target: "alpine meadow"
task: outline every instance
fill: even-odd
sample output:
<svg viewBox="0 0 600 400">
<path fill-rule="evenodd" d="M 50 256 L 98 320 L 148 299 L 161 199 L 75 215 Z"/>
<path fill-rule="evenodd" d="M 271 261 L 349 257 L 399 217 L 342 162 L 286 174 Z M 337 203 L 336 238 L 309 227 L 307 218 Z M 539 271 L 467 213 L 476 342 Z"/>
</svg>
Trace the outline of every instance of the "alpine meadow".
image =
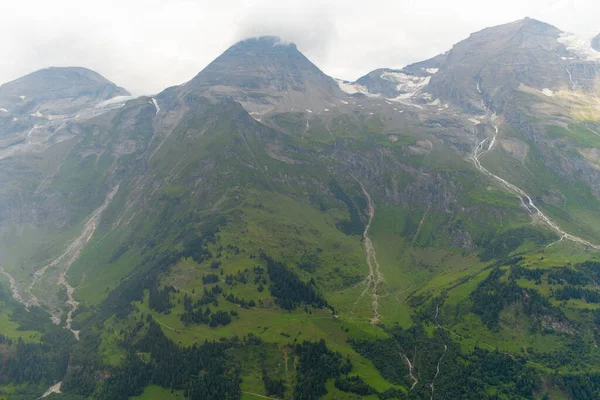
<svg viewBox="0 0 600 400">
<path fill-rule="evenodd" d="M 189 81 L 151 96 L 134 96 L 96 72 L 82 67 L 49 67 L 0 86 L 0 399 L 96 400 L 327 399 L 600 399 L 600 36 L 575 35 L 534 19 L 527 18 L 471 34 L 441 55 L 398 69 L 379 68 L 353 82 L 328 77 L 292 44 L 272 35 L 248 38 L 232 45 Z"/>
</svg>

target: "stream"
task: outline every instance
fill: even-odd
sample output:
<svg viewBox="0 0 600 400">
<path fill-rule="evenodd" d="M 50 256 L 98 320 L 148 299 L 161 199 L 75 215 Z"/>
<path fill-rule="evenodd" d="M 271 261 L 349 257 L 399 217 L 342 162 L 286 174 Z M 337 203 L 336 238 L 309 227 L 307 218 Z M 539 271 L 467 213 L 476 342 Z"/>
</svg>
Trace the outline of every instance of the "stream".
<svg viewBox="0 0 600 400">
<path fill-rule="evenodd" d="M 596 250 L 600 250 L 600 246 L 592 243 L 586 240 L 566 232 L 563 230 L 536 206 L 530 196 L 523 190 L 491 172 L 481 165 L 480 158 L 493 149 L 498 133 L 498 127 L 493 123 L 494 133 L 491 137 L 487 137 L 478 143 L 471 157 L 477 169 L 484 174 L 489 176 L 500 182 L 506 188 L 511 192 L 519 197 L 521 204 L 527 211 L 531 215 L 535 215 L 543 221 L 547 225 L 557 233 L 560 238 L 559 241 L 566 239 L 579 244 L 592 248 Z"/>
<path fill-rule="evenodd" d="M 374 325 L 378 323 L 380 319 L 379 306 L 379 299 L 378 286 L 386 281 L 381 271 L 376 256 L 376 251 L 371 240 L 368 235 L 372 222 L 375 216 L 375 210 L 374 203 L 370 195 L 367 191 L 364 185 L 353 176 L 353 177 L 359 184 L 368 202 L 368 212 L 369 218 L 363 234 L 363 242 L 366 255 L 366 259 L 369 269 L 369 273 L 365 280 L 367 286 L 360 296 L 359 299 L 371 288 L 372 304 L 372 309 L 374 314 L 370 321 Z"/>
</svg>

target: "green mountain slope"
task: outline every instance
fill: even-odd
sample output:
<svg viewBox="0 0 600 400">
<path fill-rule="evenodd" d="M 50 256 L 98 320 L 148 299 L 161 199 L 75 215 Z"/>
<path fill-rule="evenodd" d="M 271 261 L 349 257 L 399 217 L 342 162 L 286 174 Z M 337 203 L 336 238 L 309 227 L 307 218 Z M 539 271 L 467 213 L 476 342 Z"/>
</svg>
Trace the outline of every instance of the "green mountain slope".
<svg viewBox="0 0 600 400">
<path fill-rule="evenodd" d="M 0 392 L 12 398 L 37 398 L 54 386 L 52 398 L 331 399 L 480 398 L 594 398 L 600 390 L 597 281 L 600 275 L 596 157 L 598 111 L 593 89 L 562 90 L 552 86 L 552 97 L 527 76 L 549 57 L 568 53 L 555 28 L 526 20 L 498 28 L 506 40 L 489 46 L 494 30 L 480 33 L 456 46 L 423 89 L 449 103 L 419 103 L 416 98 L 387 99 L 380 94 L 346 94 L 293 47 L 272 42 L 274 38 L 256 39 L 235 45 L 188 84 L 168 89 L 154 97 L 140 97 L 87 117 L 66 122 L 61 129 L 70 135 L 35 151 L 19 152 L 1 160 L 0 273 Z M 514 42 L 545 51 L 520 73 L 494 80 L 495 69 L 479 81 L 470 74 L 482 60 L 469 58 L 469 46 L 518 59 L 524 55 Z"/>
</svg>

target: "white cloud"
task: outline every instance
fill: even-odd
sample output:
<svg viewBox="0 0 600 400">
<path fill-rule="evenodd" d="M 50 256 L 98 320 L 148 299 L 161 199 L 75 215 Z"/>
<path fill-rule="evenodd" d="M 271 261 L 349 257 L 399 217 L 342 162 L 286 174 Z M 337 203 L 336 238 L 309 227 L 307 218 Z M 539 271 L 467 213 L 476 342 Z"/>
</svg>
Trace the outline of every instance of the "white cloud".
<svg viewBox="0 0 600 400">
<path fill-rule="evenodd" d="M 294 41 L 303 52 L 328 74 L 351 81 L 377 67 L 398 67 L 430 57 L 447 50 L 456 42 L 485 27 L 503 23 L 529 16 L 552 24 L 566 31 L 585 32 L 599 29 L 600 2 L 593 0 L 506 0 L 499 2 L 430 0 L 426 2 L 415 0 L 324 1 L 226 0 L 220 2 L 139 0 L 92 2 L 69 0 L 42 1 L 22 0 L 3 7 L 0 19 L 0 82 L 11 80 L 37 69 L 55 65 L 77 65 L 93 69 L 137 94 L 155 92 L 190 79 L 229 46 L 241 38 L 266 34 L 281 36 L 283 40 Z"/>
</svg>

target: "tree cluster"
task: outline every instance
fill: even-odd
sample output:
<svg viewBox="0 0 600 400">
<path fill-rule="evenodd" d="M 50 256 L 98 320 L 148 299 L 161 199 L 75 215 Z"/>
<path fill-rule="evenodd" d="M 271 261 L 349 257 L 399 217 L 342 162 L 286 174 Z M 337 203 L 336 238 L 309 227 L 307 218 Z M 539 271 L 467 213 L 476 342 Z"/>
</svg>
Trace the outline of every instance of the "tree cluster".
<svg viewBox="0 0 600 400">
<path fill-rule="evenodd" d="M 318 292 L 312 280 L 308 283 L 303 282 L 293 271 L 289 269 L 282 263 L 274 260 L 261 252 L 261 257 L 266 261 L 268 274 L 271 281 L 270 292 L 277 299 L 276 301 L 282 308 L 290 310 L 294 309 L 302 303 L 320 308 L 326 307 L 328 305 Z"/>
</svg>

